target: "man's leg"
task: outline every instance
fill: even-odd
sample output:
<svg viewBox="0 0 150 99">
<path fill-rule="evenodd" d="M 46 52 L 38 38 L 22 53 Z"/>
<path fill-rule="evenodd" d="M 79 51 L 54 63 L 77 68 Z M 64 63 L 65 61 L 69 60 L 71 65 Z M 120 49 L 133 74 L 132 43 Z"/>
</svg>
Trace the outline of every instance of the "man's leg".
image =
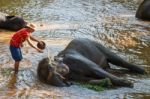
<svg viewBox="0 0 150 99">
<path fill-rule="evenodd" d="M 14 67 L 15 69 L 15 74 L 18 74 L 18 70 L 20 61 L 15 61 Z"/>
<path fill-rule="evenodd" d="M 15 69 L 15 74 L 18 74 L 18 70 L 20 62 L 21 61 L 15 61 L 14 67 Z"/>
<path fill-rule="evenodd" d="M 22 59 L 22 53 L 20 48 L 15 48 L 17 47 L 10 46 L 10 50 L 12 57 L 15 61 L 14 65 L 15 73 L 16 75 L 18 72 L 18 70 L 20 62 Z"/>
<path fill-rule="evenodd" d="M 18 74 L 19 66 L 20 62 L 22 59 L 22 53 L 20 48 L 17 48 L 17 52 L 16 57 L 14 68 L 15 68 L 15 74 Z"/>
</svg>

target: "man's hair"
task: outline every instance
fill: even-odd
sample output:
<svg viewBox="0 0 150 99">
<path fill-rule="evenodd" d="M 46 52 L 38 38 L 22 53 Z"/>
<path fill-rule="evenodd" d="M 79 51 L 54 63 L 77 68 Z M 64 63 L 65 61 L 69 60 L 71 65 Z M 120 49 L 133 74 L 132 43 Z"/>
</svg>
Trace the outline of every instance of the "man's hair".
<svg viewBox="0 0 150 99">
<path fill-rule="evenodd" d="M 32 24 L 28 24 L 23 28 L 33 29 L 34 31 L 35 26 Z"/>
<path fill-rule="evenodd" d="M 30 28 L 28 26 L 24 26 L 24 28 Z"/>
</svg>

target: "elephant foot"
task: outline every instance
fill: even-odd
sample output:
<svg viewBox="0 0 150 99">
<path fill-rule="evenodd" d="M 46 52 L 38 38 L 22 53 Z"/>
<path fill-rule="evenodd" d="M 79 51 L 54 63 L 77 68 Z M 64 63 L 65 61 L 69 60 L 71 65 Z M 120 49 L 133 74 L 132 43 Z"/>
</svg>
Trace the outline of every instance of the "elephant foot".
<svg viewBox="0 0 150 99">
<path fill-rule="evenodd" d="M 94 80 L 90 80 L 89 83 L 93 85 L 99 85 L 103 87 L 108 87 L 112 86 L 111 80 L 108 78 L 104 78 L 106 79 L 100 79 Z"/>
<path fill-rule="evenodd" d="M 134 86 L 132 82 L 126 80 L 120 79 L 116 79 L 118 80 L 112 80 L 113 85 L 118 86 L 128 87 L 133 88 Z"/>
</svg>

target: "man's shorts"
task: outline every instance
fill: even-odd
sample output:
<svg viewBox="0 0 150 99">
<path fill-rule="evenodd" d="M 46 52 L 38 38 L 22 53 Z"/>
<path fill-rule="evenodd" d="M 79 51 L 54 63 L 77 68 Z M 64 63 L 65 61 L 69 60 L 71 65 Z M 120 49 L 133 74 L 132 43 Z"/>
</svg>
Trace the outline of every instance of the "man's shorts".
<svg viewBox="0 0 150 99">
<path fill-rule="evenodd" d="M 10 50 L 12 57 L 15 61 L 21 61 L 23 57 L 22 58 L 22 53 L 20 48 L 15 48 L 17 47 L 10 46 Z"/>
</svg>

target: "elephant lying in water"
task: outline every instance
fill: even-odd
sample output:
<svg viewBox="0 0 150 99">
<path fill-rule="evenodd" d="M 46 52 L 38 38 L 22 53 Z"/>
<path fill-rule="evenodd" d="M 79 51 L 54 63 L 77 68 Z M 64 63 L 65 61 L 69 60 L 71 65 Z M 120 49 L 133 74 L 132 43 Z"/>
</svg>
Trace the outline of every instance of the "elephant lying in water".
<svg viewBox="0 0 150 99">
<path fill-rule="evenodd" d="M 100 44 L 94 41 L 92 41 L 88 39 L 75 39 L 70 42 L 67 47 L 56 56 L 55 55 L 55 59 L 53 63 L 55 63 L 55 70 L 52 68 L 54 67 L 53 64 L 49 64 L 49 59 L 47 58 L 41 60 L 38 66 L 37 72 L 38 74 L 38 78 L 42 81 L 49 84 L 57 86 L 65 86 L 70 84 L 66 81 L 76 81 L 91 82 L 92 80 L 96 80 L 100 79 L 109 78 L 111 81 L 113 85 L 118 86 L 132 87 L 133 86 L 131 82 L 121 79 L 112 74 L 106 71 L 110 67 L 108 63 L 112 63 L 113 64 L 127 69 L 131 71 L 136 73 L 143 74 L 145 73 L 145 70 L 140 67 L 137 66 L 129 63 L 125 61 L 118 56 L 114 53 L 110 51 L 106 48 Z M 63 69 L 62 71 L 60 70 Z"/>
<path fill-rule="evenodd" d="M 140 5 L 136 13 L 136 18 L 144 20 L 150 21 L 150 0 L 144 0 Z"/>
<path fill-rule="evenodd" d="M 17 31 L 23 28 L 27 25 L 27 21 L 26 23 L 23 18 L 16 16 L 2 16 L 1 14 L 0 19 L 0 28 L 3 29 L 14 31 Z"/>
</svg>

